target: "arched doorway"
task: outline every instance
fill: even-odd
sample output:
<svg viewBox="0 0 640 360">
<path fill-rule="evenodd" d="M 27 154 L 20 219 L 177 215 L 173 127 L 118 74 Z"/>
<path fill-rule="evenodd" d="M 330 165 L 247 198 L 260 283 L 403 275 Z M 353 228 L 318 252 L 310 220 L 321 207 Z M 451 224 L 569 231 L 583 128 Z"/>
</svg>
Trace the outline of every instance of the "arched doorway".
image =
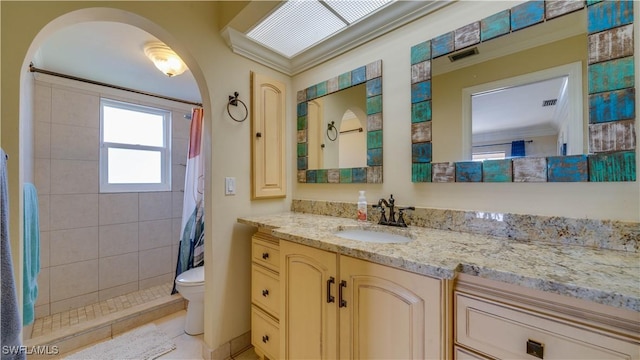
<svg viewBox="0 0 640 360">
<path fill-rule="evenodd" d="M 160 40 L 169 45 L 181 56 L 191 70 L 198 85 L 205 109 L 205 114 L 209 113 L 208 104 L 210 104 L 206 82 L 198 65 L 191 55 L 178 43 L 170 33 L 148 20 L 135 14 L 116 9 L 102 8 L 90 8 L 70 12 L 51 21 L 35 36 L 23 61 L 22 68 L 26 69 L 40 47 L 50 35 L 57 31 L 74 24 L 90 21 L 111 21 L 131 25 L 150 33 Z M 26 70 L 20 77 L 20 145 L 19 152 L 20 166 L 19 173 L 20 193 L 22 193 L 22 184 L 36 179 L 33 169 L 37 167 L 34 154 L 34 142 L 29 140 L 38 137 L 37 132 L 34 136 L 34 119 L 35 115 L 32 109 L 34 102 L 34 91 L 33 78 Z M 19 243 L 17 249 L 20 254 L 23 247 L 22 232 L 23 222 L 20 218 L 19 233 Z M 23 265 L 19 264 L 17 279 L 19 285 L 22 281 Z M 23 205 L 21 199 L 19 214 L 23 213 Z M 205 135 L 205 141 L 209 141 L 209 137 Z M 205 125 L 205 129 L 210 127 Z M 22 254 L 18 258 L 22 259 Z M 210 213 L 205 214 L 209 217 Z"/>
</svg>

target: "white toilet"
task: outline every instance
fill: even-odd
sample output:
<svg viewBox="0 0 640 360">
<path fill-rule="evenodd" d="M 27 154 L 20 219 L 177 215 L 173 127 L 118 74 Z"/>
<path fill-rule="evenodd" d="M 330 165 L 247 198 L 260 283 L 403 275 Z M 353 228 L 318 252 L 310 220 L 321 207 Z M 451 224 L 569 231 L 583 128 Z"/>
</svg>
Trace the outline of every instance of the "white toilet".
<svg viewBox="0 0 640 360">
<path fill-rule="evenodd" d="M 204 333 L 204 266 L 200 266 L 188 270 L 178 275 L 175 282 L 177 291 L 188 301 L 187 313 L 185 324 L 185 332 L 190 335 L 198 335 Z"/>
</svg>

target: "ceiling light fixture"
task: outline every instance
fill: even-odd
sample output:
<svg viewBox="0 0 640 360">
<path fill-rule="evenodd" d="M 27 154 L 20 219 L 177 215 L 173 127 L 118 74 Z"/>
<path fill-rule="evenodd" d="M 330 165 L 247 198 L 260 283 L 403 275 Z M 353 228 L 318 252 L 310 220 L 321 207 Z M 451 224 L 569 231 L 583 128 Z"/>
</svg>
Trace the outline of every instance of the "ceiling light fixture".
<svg viewBox="0 0 640 360">
<path fill-rule="evenodd" d="M 187 67 L 178 55 L 173 50 L 163 43 L 159 42 L 148 42 L 144 47 L 144 53 L 162 73 L 170 77 L 179 75 L 183 73 L 187 70 Z"/>
</svg>

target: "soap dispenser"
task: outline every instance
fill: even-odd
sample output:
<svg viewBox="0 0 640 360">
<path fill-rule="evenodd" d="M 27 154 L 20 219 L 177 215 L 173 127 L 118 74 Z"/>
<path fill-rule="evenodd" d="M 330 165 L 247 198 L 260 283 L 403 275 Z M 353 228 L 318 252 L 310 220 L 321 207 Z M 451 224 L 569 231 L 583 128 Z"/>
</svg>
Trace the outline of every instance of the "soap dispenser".
<svg viewBox="0 0 640 360">
<path fill-rule="evenodd" d="M 360 221 L 367 221 L 367 203 L 364 190 L 360 190 L 359 192 L 359 196 L 357 204 L 357 220 Z"/>
</svg>

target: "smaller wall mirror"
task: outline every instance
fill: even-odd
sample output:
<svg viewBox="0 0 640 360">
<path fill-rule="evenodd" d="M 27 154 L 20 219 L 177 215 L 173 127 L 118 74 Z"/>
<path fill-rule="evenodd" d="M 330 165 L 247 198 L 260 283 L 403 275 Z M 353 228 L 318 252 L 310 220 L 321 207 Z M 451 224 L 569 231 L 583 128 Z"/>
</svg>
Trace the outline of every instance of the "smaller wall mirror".
<svg viewBox="0 0 640 360">
<path fill-rule="evenodd" d="M 297 151 L 298 181 L 304 183 L 382 183 L 382 60 L 374 62 L 297 92 Z"/>
</svg>

